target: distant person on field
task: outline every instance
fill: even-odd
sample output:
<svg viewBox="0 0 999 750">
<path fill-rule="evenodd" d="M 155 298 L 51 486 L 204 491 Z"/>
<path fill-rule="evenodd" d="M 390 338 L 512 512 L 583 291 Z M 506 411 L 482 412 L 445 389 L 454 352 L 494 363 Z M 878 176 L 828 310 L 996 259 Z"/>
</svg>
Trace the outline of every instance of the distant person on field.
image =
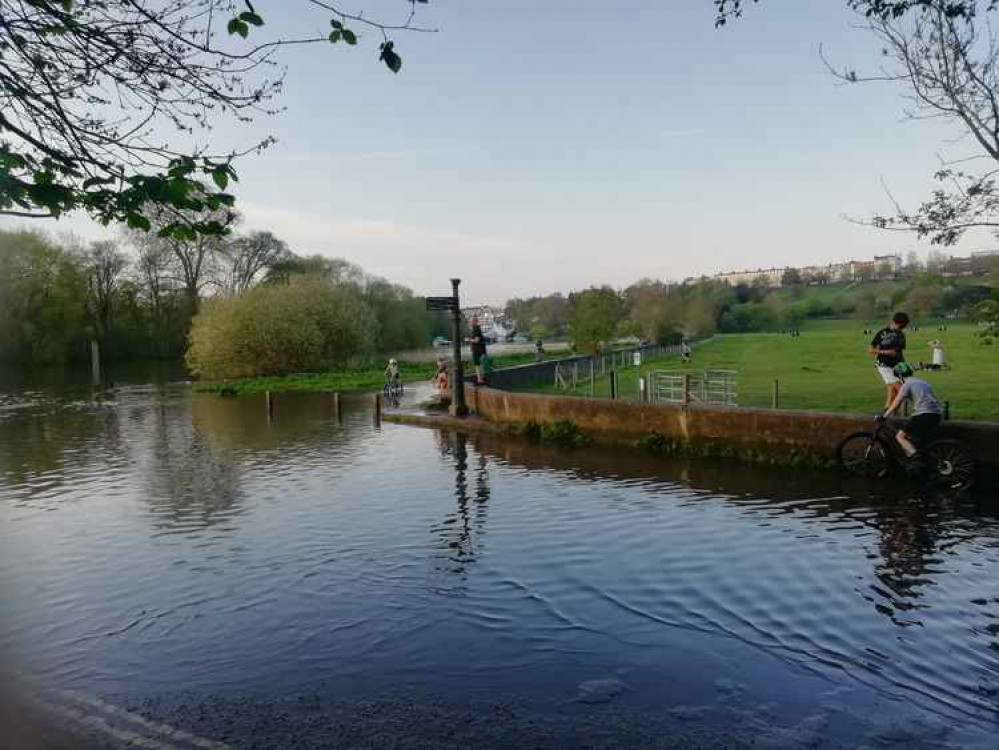
<svg viewBox="0 0 999 750">
<path fill-rule="evenodd" d="M 476 384 L 483 385 L 485 381 L 482 360 L 487 354 L 486 339 L 479 324 L 478 317 L 473 317 L 470 321 L 471 329 L 469 339 L 471 350 L 473 364 L 476 372 Z"/>
<path fill-rule="evenodd" d="M 906 346 L 906 339 L 903 331 L 908 325 L 910 320 L 908 315 L 903 312 L 896 312 L 888 326 L 878 331 L 871 342 L 869 353 L 875 357 L 875 367 L 886 386 L 886 410 L 896 400 L 900 386 L 900 381 L 893 371 L 894 367 L 904 361 L 904 350 Z"/>
<path fill-rule="evenodd" d="M 896 438 L 914 468 L 919 468 L 920 457 L 918 451 L 923 448 L 940 425 L 942 418 L 942 408 L 929 383 L 914 376 L 914 371 L 911 365 L 902 361 L 893 368 L 893 373 L 901 383 L 896 396 L 884 413 L 885 418 L 889 417 L 897 411 L 903 402 L 908 401 L 913 405 L 912 415 L 898 432 Z"/>
<path fill-rule="evenodd" d="M 691 356 L 692 352 L 691 348 L 689 344 L 686 340 L 683 340 L 680 345 L 681 361 L 684 364 L 689 364 L 691 361 Z"/>
</svg>

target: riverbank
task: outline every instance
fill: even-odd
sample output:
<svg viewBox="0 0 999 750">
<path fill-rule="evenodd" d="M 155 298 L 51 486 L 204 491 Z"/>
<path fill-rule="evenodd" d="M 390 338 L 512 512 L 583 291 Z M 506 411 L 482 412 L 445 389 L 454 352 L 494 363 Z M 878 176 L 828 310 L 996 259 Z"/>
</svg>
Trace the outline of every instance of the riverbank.
<svg viewBox="0 0 999 750">
<path fill-rule="evenodd" d="M 303 373 L 235 379 L 226 381 L 196 382 L 193 389 L 197 392 L 210 393 L 224 393 L 228 395 L 250 394 L 268 392 L 359 392 L 380 390 L 385 382 L 383 365 L 354 370 L 319 373 Z M 430 380 L 436 369 L 435 363 L 405 361 L 400 359 L 399 364 L 401 376 L 404 383 L 413 383 Z M 499 368 L 535 362 L 533 353 L 519 353 L 492 358 L 492 367 Z M 469 361 L 463 363 L 466 374 L 473 372 L 473 364 Z"/>
</svg>

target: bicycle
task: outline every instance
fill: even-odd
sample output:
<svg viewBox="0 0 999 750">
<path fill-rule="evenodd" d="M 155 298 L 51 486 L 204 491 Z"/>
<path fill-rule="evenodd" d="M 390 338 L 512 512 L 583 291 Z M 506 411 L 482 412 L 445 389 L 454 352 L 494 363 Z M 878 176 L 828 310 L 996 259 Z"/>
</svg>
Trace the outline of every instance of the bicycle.
<svg viewBox="0 0 999 750">
<path fill-rule="evenodd" d="M 400 400 L 404 392 L 404 388 L 402 382 L 399 380 L 394 380 L 386 383 L 383 387 L 383 394 L 386 399 L 396 401 Z"/>
<path fill-rule="evenodd" d="M 841 467 L 854 475 L 869 478 L 884 478 L 902 466 L 906 457 L 895 437 L 895 433 L 887 424 L 883 416 L 877 416 L 875 420 L 874 431 L 852 433 L 839 443 L 837 450 L 837 458 Z M 969 489 L 975 481 L 976 465 L 973 453 L 967 445 L 955 439 L 939 438 L 930 441 L 921 450 L 925 463 L 924 470 L 927 478 L 934 484 L 952 489 Z"/>
</svg>

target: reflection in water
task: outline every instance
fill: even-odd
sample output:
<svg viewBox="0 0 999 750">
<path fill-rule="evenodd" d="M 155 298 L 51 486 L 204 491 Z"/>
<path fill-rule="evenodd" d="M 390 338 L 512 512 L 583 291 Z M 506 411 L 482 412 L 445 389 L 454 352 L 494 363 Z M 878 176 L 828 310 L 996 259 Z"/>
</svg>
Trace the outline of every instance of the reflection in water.
<svg viewBox="0 0 999 750">
<path fill-rule="evenodd" d="M 385 425 L 373 430 L 371 400 L 345 400 L 340 422 L 327 395 L 279 395 L 271 423 L 262 399 L 191 395 L 185 388 L 120 388 L 111 400 L 0 397 L 0 584 L 5 594 L 0 644 L 18 648 L 30 671 L 61 686 L 123 694 L 176 690 L 292 692 L 319 681 L 342 693 L 367 697 L 385 689 L 493 698 L 513 693 L 529 701 L 571 704 L 580 682 L 622 678 L 636 688 L 619 700 L 657 712 L 697 700 L 714 706 L 719 682 L 744 684 L 748 714 L 771 702 L 788 715 L 834 703 L 849 706 L 849 724 L 911 710 L 967 728 L 999 717 L 999 520 L 986 499 L 914 498 L 894 487 L 845 481 L 834 474 L 749 469 L 714 461 L 648 458 L 631 451 L 566 451 L 500 438 Z"/>
<path fill-rule="evenodd" d="M 439 445 L 443 455 L 450 458 L 454 468 L 454 494 L 457 508 L 445 517 L 442 524 L 433 530 L 439 535 L 441 548 L 445 551 L 448 571 L 464 577 L 470 564 L 475 561 L 476 551 L 483 534 L 488 510 L 489 490 L 488 462 L 484 454 L 477 452 L 477 467 L 474 478 L 474 493 L 469 493 L 468 437 L 465 433 L 439 432 Z"/>
</svg>

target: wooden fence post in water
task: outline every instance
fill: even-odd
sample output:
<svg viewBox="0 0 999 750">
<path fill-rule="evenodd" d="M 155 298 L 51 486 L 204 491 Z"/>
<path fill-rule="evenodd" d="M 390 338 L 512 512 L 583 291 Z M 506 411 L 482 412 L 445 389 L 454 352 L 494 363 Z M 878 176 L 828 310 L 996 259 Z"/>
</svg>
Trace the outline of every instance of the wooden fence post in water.
<svg viewBox="0 0 999 750">
<path fill-rule="evenodd" d="M 101 373 L 99 343 L 95 340 L 90 341 L 91 354 L 92 374 L 93 386 L 100 386 L 101 382 Z"/>
<path fill-rule="evenodd" d="M 377 392 L 374 396 L 374 422 L 376 426 L 381 425 L 382 407 L 382 394 Z"/>
<path fill-rule="evenodd" d="M 335 392 L 332 394 L 333 404 L 333 418 L 339 421 L 341 418 L 341 398 L 339 392 Z"/>
<path fill-rule="evenodd" d="M 780 404 L 779 397 L 780 393 L 779 388 L 779 380 L 775 378 L 773 382 L 772 401 L 772 409 L 780 409 L 779 402 Z"/>
<path fill-rule="evenodd" d="M 271 391 L 265 391 L 265 402 L 267 421 L 269 423 L 273 422 L 274 406 L 274 402 Z"/>
</svg>

